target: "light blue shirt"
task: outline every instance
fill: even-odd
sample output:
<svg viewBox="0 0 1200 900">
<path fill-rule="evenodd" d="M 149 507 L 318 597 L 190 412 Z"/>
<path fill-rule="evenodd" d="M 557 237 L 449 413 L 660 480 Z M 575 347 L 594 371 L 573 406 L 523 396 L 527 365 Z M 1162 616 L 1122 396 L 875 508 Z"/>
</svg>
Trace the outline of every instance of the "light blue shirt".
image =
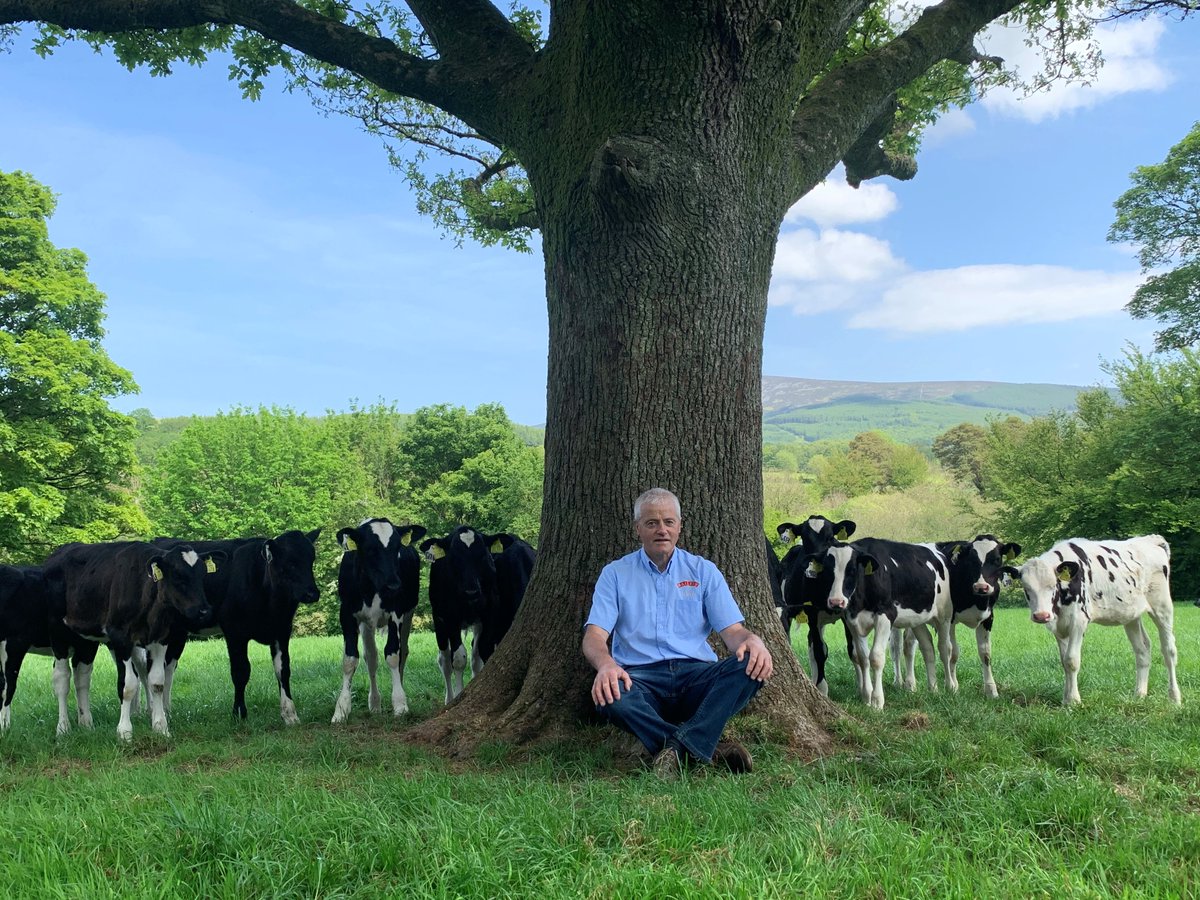
<svg viewBox="0 0 1200 900">
<path fill-rule="evenodd" d="M 661 573 L 641 548 L 605 566 L 597 581 L 587 625 L 596 625 L 612 635 L 612 657 L 622 666 L 639 665 L 673 659 L 716 660 L 716 655 L 707 642 L 709 634 L 745 620 L 724 578 L 715 563 L 676 547 L 665 571 Z"/>
</svg>

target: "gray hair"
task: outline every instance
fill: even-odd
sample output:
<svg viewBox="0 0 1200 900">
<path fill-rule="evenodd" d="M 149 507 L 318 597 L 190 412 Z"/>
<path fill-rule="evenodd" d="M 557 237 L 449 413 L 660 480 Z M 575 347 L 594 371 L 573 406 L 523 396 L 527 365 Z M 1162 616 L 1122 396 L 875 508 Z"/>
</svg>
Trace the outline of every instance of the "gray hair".
<svg viewBox="0 0 1200 900">
<path fill-rule="evenodd" d="M 639 521 L 642 508 L 647 504 L 664 503 L 669 502 L 674 505 L 677 516 L 681 519 L 681 507 L 679 499 L 671 491 L 656 486 L 644 492 L 636 499 L 633 505 L 633 519 L 635 523 Z"/>
</svg>

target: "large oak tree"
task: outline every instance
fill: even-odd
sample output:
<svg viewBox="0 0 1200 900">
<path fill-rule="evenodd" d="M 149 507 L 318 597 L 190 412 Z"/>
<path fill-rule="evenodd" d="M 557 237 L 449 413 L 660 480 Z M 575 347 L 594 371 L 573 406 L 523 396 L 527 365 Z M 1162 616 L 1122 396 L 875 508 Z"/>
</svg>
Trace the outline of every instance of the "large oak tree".
<svg viewBox="0 0 1200 900">
<path fill-rule="evenodd" d="M 519 245 L 530 227 L 541 231 L 550 332 L 544 505 L 538 568 L 511 636 L 457 705 L 417 729 L 416 736 L 448 748 L 467 748 L 480 737 L 520 742 L 570 732 L 584 713 L 588 675 L 577 648 L 595 577 L 604 562 L 631 549 L 630 500 L 647 486 L 664 485 L 683 498 L 685 544 L 723 567 L 754 628 L 767 639 L 780 665 L 757 707 L 778 735 L 807 754 L 826 751 L 832 707 L 805 680 L 773 614 L 763 566 L 760 371 L 768 286 L 778 232 L 786 210 L 842 163 L 851 184 L 882 176 L 912 178 L 918 131 L 949 105 L 969 102 L 983 82 L 1003 77 L 998 62 L 976 51 L 975 38 L 986 25 L 1011 13 L 1053 46 L 1066 47 L 1086 26 L 1079 9 L 1100 4 L 1005 0 L 947 0 L 906 17 L 889 4 L 850 0 L 550 0 L 545 38 L 528 9 L 505 15 L 488 0 L 415 0 L 356 4 L 351 0 L 0 0 L 0 26 L 37 21 L 43 51 L 71 35 L 114 47 L 121 61 L 166 72 L 174 59 L 201 60 L 214 48 L 233 53 L 235 76 L 252 96 L 276 67 L 325 106 L 346 112 L 387 137 L 453 153 L 461 164 L 477 166 L 470 178 L 406 163 L 428 210 L 446 227 Z"/>
</svg>

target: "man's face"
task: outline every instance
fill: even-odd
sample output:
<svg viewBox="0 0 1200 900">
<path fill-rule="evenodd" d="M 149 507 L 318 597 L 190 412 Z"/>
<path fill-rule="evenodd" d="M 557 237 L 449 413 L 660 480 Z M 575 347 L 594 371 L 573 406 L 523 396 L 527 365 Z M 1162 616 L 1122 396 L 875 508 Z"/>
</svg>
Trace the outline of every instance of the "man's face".
<svg viewBox="0 0 1200 900">
<path fill-rule="evenodd" d="M 642 506 L 639 519 L 635 525 L 637 534 L 646 553 L 654 562 L 661 564 L 670 558 L 679 539 L 681 526 L 681 519 L 673 503 L 668 501 L 661 503 L 647 503 Z"/>
</svg>

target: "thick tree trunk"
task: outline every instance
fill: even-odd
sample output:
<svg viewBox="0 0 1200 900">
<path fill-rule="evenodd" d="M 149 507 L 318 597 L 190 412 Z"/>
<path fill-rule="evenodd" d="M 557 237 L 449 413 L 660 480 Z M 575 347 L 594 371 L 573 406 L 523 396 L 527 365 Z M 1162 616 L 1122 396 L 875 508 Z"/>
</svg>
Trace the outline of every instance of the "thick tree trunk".
<svg viewBox="0 0 1200 900">
<path fill-rule="evenodd" d="M 479 677 L 450 709 L 410 732 L 411 739 L 463 753 L 481 740 L 526 743 L 570 733 L 590 713 L 590 671 L 578 650 L 594 583 L 603 564 L 635 547 L 631 501 L 649 486 L 665 486 L 682 498 L 684 546 L 721 566 L 752 628 L 765 638 L 776 661 L 776 676 L 752 707 L 782 740 L 808 756 L 831 749 L 827 727 L 837 708 L 814 690 L 785 641 L 768 590 L 763 556 L 761 454 L 761 349 L 773 253 L 788 194 L 778 175 L 785 167 L 788 112 L 777 84 L 735 76 L 723 42 L 738 42 L 736 23 L 683 20 L 683 29 L 715 29 L 712 57 L 695 56 L 695 34 L 670 36 L 628 54 L 564 54 L 562 85 L 583 78 L 612 90 L 548 100 L 544 119 L 552 130 L 519 151 L 539 197 L 550 325 L 545 497 L 538 561 L 524 603 L 512 630 Z M 583 38 L 640 45 L 614 3 L 613 19 L 576 30 Z M 624 71 L 589 71 L 597 59 L 638 71 L 635 85 Z M 693 48 L 688 58 L 672 58 L 673 46 Z"/>
</svg>

